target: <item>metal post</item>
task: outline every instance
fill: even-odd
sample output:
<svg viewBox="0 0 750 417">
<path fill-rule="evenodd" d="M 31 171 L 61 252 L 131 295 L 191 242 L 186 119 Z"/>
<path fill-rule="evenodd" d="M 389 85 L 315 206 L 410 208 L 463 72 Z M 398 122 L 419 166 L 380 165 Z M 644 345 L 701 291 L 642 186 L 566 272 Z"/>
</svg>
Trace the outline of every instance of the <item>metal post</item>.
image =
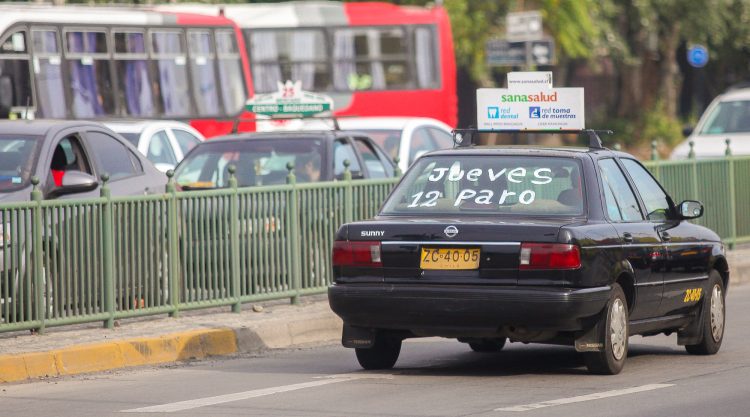
<svg viewBox="0 0 750 417">
<path fill-rule="evenodd" d="M 31 194 L 31 198 L 36 204 L 33 210 L 33 218 L 32 239 L 33 263 L 34 267 L 32 268 L 33 274 L 35 307 L 35 314 L 40 323 L 36 331 L 40 334 L 44 333 L 46 314 L 45 308 L 46 304 L 45 295 L 43 289 L 45 285 L 45 280 L 43 264 L 43 257 L 42 253 L 43 249 L 43 238 L 44 216 L 41 204 L 42 200 L 42 193 L 38 186 L 40 182 L 38 177 L 34 176 L 31 180 L 33 187 Z"/>
<path fill-rule="evenodd" d="M 654 161 L 658 161 L 659 158 L 657 148 L 657 141 L 655 140 L 651 142 L 651 160 Z M 657 180 L 661 180 L 660 175 L 660 164 L 656 162 L 655 167 L 655 171 L 654 173 Z"/>
<path fill-rule="evenodd" d="M 294 164 L 290 161 L 287 165 L 288 174 L 287 177 L 287 183 L 292 186 L 291 195 L 291 200 L 288 205 L 288 209 L 287 213 L 289 217 L 287 224 L 289 224 L 291 245 L 291 257 L 292 288 L 295 293 L 291 298 L 291 304 L 299 304 L 301 285 L 301 274 L 302 254 L 300 238 L 299 209 L 299 199 L 298 190 L 296 184 L 296 177 L 294 173 Z"/>
<path fill-rule="evenodd" d="M 350 162 L 347 158 L 343 162 L 345 168 L 343 178 L 346 184 L 345 189 L 345 222 L 347 223 L 352 222 L 354 217 L 353 196 L 352 175 L 350 169 Z"/>
<path fill-rule="evenodd" d="M 239 209 L 238 182 L 236 176 L 236 166 L 232 164 L 228 166 L 229 178 L 229 186 L 232 191 L 230 199 L 230 208 L 229 212 L 230 218 L 230 227 L 231 275 L 231 294 L 235 301 L 232 307 L 232 312 L 237 313 L 241 312 L 240 258 L 240 252 L 239 229 L 240 228 Z"/>
<path fill-rule="evenodd" d="M 694 141 L 690 140 L 689 143 L 690 151 L 689 149 L 688 157 L 691 162 L 691 171 L 692 189 L 693 193 L 692 198 L 698 201 L 699 197 L 698 175 L 697 170 L 697 162 L 695 157 L 694 146 Z"/>
<path fill-rule="evenodd" d="M 109 175 L 105 173 L 101 175 L 102 181 L 102 185 L 100 191 L 100 196 L 105 198 L 102 217 L 103 247 L 102 261 L 103 265 L 103 276 L 104 308 L 109 316 L 103 323 L 104 327 L 108 329 L 114 328 L 114 318 L 115 314 L 114 301 L 114 295 L 115 291 L 114 287 L 113 266 L 114 262 L 113 227 L 113 207 L 111 199 L 111 191 L 108 185 Z"/>
<path fill-rule="evenodd" d="M 728 137 L 725 141 L 726 145 L 725 155 L 728 160 L 729 195 L 730 199 L 730 214 L 731 240 L 729 247 L 731 250 L 735 247 L 737 236 L 736 211 L 736 197 L 734 163 L 734 159 L 731 152 L 731 141 Z"/>
<path fill-rule="evenodd" d="M 401 177 L 402 175 L 403 174 L 399 165 L 400 160 L 401 159 L 397 156 L 393 158 L 394 164 L 395 162 L 394 176 L 397 177 Z"/>
<path fill-rule="evenodd" d="M 168 182 L 166 186 L 166 192 L 168 216 L 167 222 L 168 244 L 168 273 L 167 277 L 169 292 L 169 303 L 171 303 L 173 309 L 168 316 L 175 318 L 180 316 L 180 276 L 179 231 L 180 223 L 179 219 L 178 202 L 173 170 L 167 170 Z M 191 242 L 182 242 L 188 246 Z"/>
</svg>

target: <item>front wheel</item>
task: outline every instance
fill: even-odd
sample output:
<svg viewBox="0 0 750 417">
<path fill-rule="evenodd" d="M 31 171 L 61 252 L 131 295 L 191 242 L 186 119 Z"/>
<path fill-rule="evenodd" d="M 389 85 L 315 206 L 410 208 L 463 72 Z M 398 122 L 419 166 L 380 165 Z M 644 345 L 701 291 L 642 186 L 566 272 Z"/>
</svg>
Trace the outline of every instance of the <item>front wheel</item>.
<svg viewBox="0 0 750 417">
<path fill-rule="evenodd" d="M 719 274 L 716 270 L 712 270 L 709 279 L 709 291 L 704 298 L 701 310 L 701 318 L 703 322 L 701 333 L 701 342 L 697 344 L 687 345 L 685 347 L 688 353 L 696 355 L 711 355 L 717 353 L 721 346 L 723 338 L 725 323 L 725 294 L 723 282 Z"/>
<path fill-rule="evenodd" d="M 402 343 L 401 339 L 388 338 L 381 335 L 377 335 L 374 345 L 370 348 L 355 348 L 357 358 L 360 365 L 367 370 L 375 370 L 390 369 L 395 365 L 400 353 Z"/>
<path fill-rule="evenodd" d="M 598 324 L 604 329 L 599 338 L 603 344 L 603 350 L 594 352 L 585 352 L 584 357 L 587 368 L 591 373 L 607 375 L 619 374 L 623 367 L 628 351 L 628 310 L 627 301 L 620 285 L 615 283 L 612 288 L 610 298 L 607 304 L 607 312 L 600 317 L 603 322 Z"/>
</svg>

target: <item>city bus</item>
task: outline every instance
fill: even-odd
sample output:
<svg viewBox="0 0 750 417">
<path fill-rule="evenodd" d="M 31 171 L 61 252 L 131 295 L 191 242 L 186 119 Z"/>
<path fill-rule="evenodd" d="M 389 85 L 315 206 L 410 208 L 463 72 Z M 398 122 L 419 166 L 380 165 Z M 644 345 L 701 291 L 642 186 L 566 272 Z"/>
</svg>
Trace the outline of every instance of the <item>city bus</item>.
<svg viewBox="0 0 750 417">
<path fill-rule="evenodd" d="M 238 28 L 232 21 L 222 17 L 121 7 L 12 5 L 0 5 L 0 118 L 110 119 L 174 119 L 187 121 L 207 137 L 228 133 L 233 129 L 233 120 L 243 114 L 245 101 L 252 90 L 244 42 Z"/>
<path fill-rule="evenodd" d="M 382 2 L 348 3 L 330 1 L 298 2 L 212 5 L 182 4 L 158 6 L 158 10 L 174 10 L 226 17 L 233 20 L 242 30 L 250 64 L 253 94 L 277 92 L 285 81 L 301 82 L 303 90 L 327 95 L 333 98 L 335 115 L 380 116 L 419 116 L 436 118 L 455 128 L 457 119 L 456 72 L 450 21 L 443 7 L 398 6 Z"/>
</svg>

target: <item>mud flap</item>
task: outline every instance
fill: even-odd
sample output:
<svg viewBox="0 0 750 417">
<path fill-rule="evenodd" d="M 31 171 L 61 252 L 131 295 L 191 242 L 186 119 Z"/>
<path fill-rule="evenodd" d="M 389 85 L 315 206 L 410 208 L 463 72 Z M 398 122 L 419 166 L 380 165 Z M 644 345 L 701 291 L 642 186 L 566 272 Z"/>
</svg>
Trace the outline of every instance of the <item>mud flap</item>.
<svg viewBox="0 0 750 417">
<path fill-rule="evenodd" d="M 704 308 L 706 308 L 706 297 L 703 297 L 699 306 L 696 310 L 697 317 L 688 324 L 688 325 L 678 331 L 678 345 L 684 346 L 687 345 L 693 345 L 701 343 L 703 340 L 704 314 Z"/>
<path fill-rule="evenodd" d="M 585 332 L 575 340 L 575 348 L 577 352 L 595 352 L 604 350 L 604 332 L 605 330 L 607 309 L 605 308 L 599 315 L 596 321 L 589 330 Z"/>
<path fill-rule="evenodd" d="M 345 323 L 343 326 L 342 339 L 342 345 L 347 348 L 370 348 L 374 345 L 377 332 L 376 329 L 362 327 L 352 326 Z"/>
</svg>

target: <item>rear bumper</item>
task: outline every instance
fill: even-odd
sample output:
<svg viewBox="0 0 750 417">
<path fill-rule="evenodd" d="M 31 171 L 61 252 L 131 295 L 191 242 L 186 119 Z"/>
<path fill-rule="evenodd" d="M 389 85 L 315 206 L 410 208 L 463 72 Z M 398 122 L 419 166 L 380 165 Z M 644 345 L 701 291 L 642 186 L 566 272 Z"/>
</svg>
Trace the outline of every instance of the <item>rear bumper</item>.
<svg viewBox="0 0 750 417">
<path fill-rule="evenodd" d="M 330 308 L 349 325 L 372 328 L 408 330 L 441 334 L 495 331 L 504 326 L 526 327 L 530 329 L 562 331 L 584 330 L 584 320 L 600 313 L 608 302 L 611 286 L 580 289 L 551 287 L 422 285 L 365 284 L 333 284 L 328 289 Z"/>
</svg>

